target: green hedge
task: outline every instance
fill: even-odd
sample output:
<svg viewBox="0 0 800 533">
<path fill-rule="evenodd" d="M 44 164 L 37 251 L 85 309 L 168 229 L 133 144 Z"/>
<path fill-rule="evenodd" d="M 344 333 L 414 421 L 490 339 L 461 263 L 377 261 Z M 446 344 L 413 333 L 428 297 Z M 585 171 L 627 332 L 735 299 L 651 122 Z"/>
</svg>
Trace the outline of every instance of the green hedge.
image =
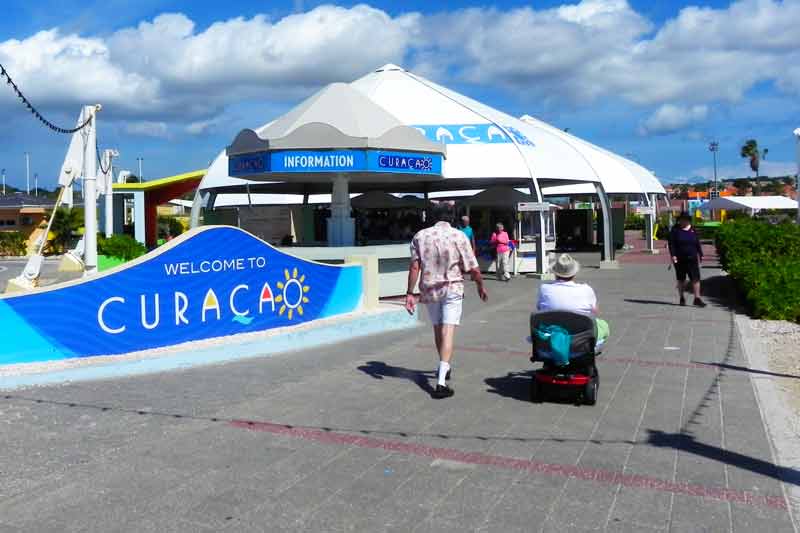
<svg viewBox="0 0 800 533">
<path fill-rule="evenodd" d="M 127 235 L 117 234 L 107 239 L 98 235 L 98 239 L 97 243 L 98 253 L 107 256 L 126 260 L 126 261 L 134 259 L 143 255 L 147 252 L 146 248 L 140 243 L 133 238 Z"/>
<path fill-rule="evenodd" d="M 645 226 L 645 221 L 644 217 L 634 214 L 629 214 L 625 219 L 624 225 L 624 229 L 629 230 L 644 230 Z"/>
<path fill-rule="evenodd" d="M 721 265 L 737 283 L 744 294 L 755 316 L 760 318 L 800 322 L 800 227 L 790 223 L 775 225 L 747 219 L 741 219 L 724 223 L 717 231 L 716 243 Z"/>
<path fill-rule="evenodd" d="M 27 252 L 27 246 L 26 239 L 22 233 L 17 231 L 5 232 L 0 232 L 0 255 L 5 256 L 24 256 Z"/>
</svg>

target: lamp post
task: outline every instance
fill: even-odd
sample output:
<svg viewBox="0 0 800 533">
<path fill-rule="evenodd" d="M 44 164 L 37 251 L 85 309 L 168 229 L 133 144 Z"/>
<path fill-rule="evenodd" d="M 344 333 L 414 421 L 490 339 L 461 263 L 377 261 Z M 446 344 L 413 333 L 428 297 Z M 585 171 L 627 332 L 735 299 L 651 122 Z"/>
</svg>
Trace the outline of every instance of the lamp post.
<svg viewBox="0 0 800 533">
<path fill-rule="evenodd" d="M 797 161 L 798 171 L 796 175 L 796 201 L 798 202 L 798 206 L 796 218 L 796 222 L 800 225 L 800 128 L 796 128 L 793 132 L 797 142 L 796 155 Z"/>
<path fill-rule="evenodd" d="M 35 173 L 34 176 L 34 188 L 35 196 L 38 197 L 39 188 L 38 187 L 38 173 Z"/>
<path fill-rule="evenodd" d="M 139 176 L 138 175 L 140 182 L 143 182 L 142 169 L 143 158 L 141 157 L 137 157 Z"/>
<path fill-rule="evenodd" d="M 718 189 L 717 166 L 717 157 L 716 155 L 718 151 L 719 147 L 719 143 L 716 141 L 712 141 L 709 145 L 709 151 L 712 153 L 713 157 L 714 184 L 714 190 L 718 195 L 719 189 Z"/>
<path fill-rule="evenodd" d="M 26 192 L 29 196 L 30 192 L 30 164 L 29 166 L 30 155 L 27 151 L 23 154 L 25 155 L 26 163 Z"/>
</svg>

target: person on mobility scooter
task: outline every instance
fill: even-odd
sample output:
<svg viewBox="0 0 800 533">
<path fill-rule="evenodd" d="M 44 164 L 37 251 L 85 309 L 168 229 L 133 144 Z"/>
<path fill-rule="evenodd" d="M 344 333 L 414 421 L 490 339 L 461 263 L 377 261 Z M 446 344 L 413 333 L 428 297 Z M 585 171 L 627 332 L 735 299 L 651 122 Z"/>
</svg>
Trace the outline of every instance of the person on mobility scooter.
<svg viewBox="0 0 800 533">
<path fill-rule="evenodd" d="M 533 355 L 530 360 L 543 363 L 543 367 L 535 371 L 531 385 L 531 401 L 541 402 L 549 392 L 561 391 L 576 394 L 588 405 L 596 404 L 599 382 L 595 361 L 609 335 L 609 327 L 607 322 L 596 317 L 598 311 L 596 294 L 589 285 L 573 281 L 580 269 L 580 264 L 568 254 L 561 254 L 550 267 L 556 278 L 555 282 L 544 284 L 540 287 L 536 311 L 531 316 L 530 323 Z"/>
</svg>

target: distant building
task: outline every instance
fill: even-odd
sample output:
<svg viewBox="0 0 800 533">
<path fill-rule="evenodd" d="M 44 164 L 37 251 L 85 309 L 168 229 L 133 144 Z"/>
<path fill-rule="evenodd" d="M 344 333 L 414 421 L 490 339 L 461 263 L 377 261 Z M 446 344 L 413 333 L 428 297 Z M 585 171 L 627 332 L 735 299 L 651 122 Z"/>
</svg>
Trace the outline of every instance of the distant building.
<svg viewBox="0 0 800 533">
<path fill-rule="evenodd" d="M 0 232 L 6 232 L 17 231 L 22 233 L 28 241 L 30 247 L 31 242 L 37 238 L 41 232 L 37 232 L 40 226 L 46 223 L 48 214 L 54 208 L 55 200 L 19 193 L 5 195 L 0 195 Z"/>
</svg>

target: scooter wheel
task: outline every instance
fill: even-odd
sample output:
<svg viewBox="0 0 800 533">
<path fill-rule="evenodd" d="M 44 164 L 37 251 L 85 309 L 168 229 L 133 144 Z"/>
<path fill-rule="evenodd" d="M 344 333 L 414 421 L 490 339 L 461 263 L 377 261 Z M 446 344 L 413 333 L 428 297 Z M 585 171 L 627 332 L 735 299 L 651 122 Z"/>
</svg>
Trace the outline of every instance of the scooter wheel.
<svg viewBox="0 0 800 533">
<path fill-rule="evenodd" d="M 597 400 L 597 396 L 599 387 L 599 377 L 595 374 L 587 383 L 584 387 L 584 403 L 587 405 L 595 405 Z"/>
</svg>

